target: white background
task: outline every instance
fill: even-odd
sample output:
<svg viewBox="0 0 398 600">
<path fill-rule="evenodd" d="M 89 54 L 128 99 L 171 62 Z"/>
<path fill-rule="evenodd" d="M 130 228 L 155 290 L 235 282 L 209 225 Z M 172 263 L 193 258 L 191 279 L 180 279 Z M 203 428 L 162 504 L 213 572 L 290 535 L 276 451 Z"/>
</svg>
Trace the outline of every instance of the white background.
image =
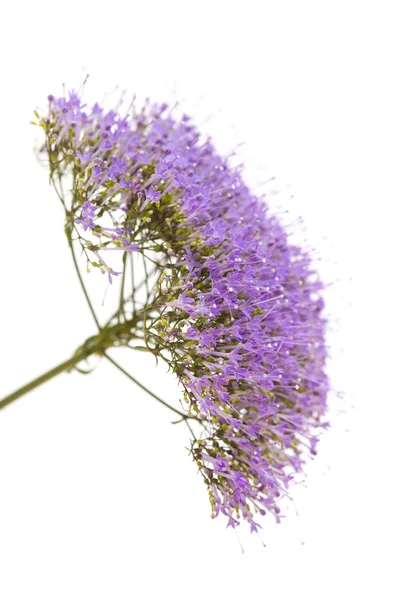
<svg viewBox="0 0 398 600">
<path fill-rule="evenodd" d="M 396 255 L 398 95 L 396 91 L 398 44 L 394 1 L 204 2 L 154 1 L 36 2 L 8 3 L 1 11 L 1 163 L 0 397 L 64 359 L 95 330 L 77 282 L 64 238 L 62 211 L 32 150 L 40 132 L 29 124 L 34 108 L 45 108 L 48 93 L 62 93 L 61 83 L 77 87 L 88 72 L 87 99 L 99 99 L 116 86 L 159 100 L 179 99 L 223 152 L 245 141 L 241 151 L 248 182 L 254 186 L 276 173 L 274 204 L 291 209 L 291 221 L 303 215 L 309 244 L 314 247 L 324 279 L 333 282 L 327 293 L 334 392 L 331 396 L 331 430 L 323 436 L 318 457 L 308 466 L 306 483 L 295 486 L 282 526 L 264 519 L 261 538 L 239 530 L 239 538 L 219 519 L 211 521 L 206 490 L 187 452 L 188 431 L 183 424 L 171 425 L 172 415 L 103 362 L 92 375 L 65 374 L 0 412 L 0 598 L 4 600 L 106 599 L 293 598 L 396 598 L 396 514 L 397 330 Z M 179 398 L 173 377 L 139 355 L 121 356 L 122 363 L 168 401 Z M 100 305 L 106 288 L 106 279 L 92 273 L 90 281 Z M 103 314 L 112 306 L 112 290 L 107 291 Z"/>
</svg>

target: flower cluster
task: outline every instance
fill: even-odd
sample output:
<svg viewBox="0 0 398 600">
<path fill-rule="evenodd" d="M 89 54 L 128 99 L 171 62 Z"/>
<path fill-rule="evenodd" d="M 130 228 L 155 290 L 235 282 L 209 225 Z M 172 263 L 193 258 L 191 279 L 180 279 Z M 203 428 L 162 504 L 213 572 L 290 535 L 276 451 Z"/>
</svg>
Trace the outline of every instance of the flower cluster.
<svg viewBox="0 0 398 600">
<path fill-rule="evenodd" d="M 201 432 L 192 441 L 192 454 L 208 487 L 213 516 L 223 513 L 233 528 L 244 518 L 254 531 L 259 525 L 254 515 L 271 512 L 279 519 L 278 503 L 294 474 L 302 470 L 305 454 L 314 453 L 318 434 L 325 411 L 328 383 L 324 370 L 326 354 L 324 336 L 326 323 L 322 315 L 321 283 L 312 269 L 308 254 L 288 242 L 287 233 L 262 200 L 254 196 L 242 181 L 241 174 L 218 155 L 209 139 L 203 139 L 186 115 L 177 120 L 167 105 L 145 105 L 141 111 L 122 116 L 118 110 L 105 111 L 100 105 L 85 106 L 76 92 L 62 98 L 49 97 L 49 114 L 38 119 L 46 134 L 44 150 L 49 158 L 51 179 L 56 182 L 69 177 L 72 200 L 66 211 L 68 232 L 76 231 L 89 263 L 107 273 L 110 280 L 120 272 L 114 270 L 108 253 L 140 254 L 154 267 L 155 281 L 143 313 L 142 329 L 147 347 L 169 364 L 179 380 L 187 410 L 201 421 Z"/>
</svg>

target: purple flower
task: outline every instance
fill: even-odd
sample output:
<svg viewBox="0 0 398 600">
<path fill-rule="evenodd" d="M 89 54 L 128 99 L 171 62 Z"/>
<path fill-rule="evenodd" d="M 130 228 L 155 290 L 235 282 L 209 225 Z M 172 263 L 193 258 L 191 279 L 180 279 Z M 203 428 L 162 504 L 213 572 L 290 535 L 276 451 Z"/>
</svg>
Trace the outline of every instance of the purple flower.
<svg viewBox="0 0 398 600">
<path fill-rule="evenodd" d="M 82 225 L 85 232 L 88 229 L 94 229 L 95 225 L 93 220 L 95 216 L 97 209 L 90 201 L 86 201 L 82 207 L 82 216 L 80 219 L 76 219 L 75 222 Z"/>
<path fill-rule="evenodd" d="M 151 202 L 156 202 L 160 196 L 161 195 L 159 191 L 155 191 L 154 187 L 152 186 L 147 190 L 145 192 L 145 199 L 140 207 L 140 211 L 143 211 L 147 205 Z"/>
<path fill-rule="evenodd" d="M 314 272 L 307 252 L 291 244 L 281 223 L 245 185 L 240 172 L 220 157 L 209 140 L 203 139 L 187 117 L 175 118 L 167 108 L 147 105 L 133 116 L 124 116 L 97 106 L 84 107 L 76 93 L 66 98 L 51 98 L 48 116 L 40 122 L 49 140 L 58 140 L 49 157 L 60 176 L 74 176 L 71 204 L 76 223 L 96 236 L 95 244 L 81 238 L 82 246 L 97 259 L 91 263 L 110 276 L 117 273 L 100 258 L 103 251 L 140 252 L 145 259 L 156 265 L 155 283 L 145 316 L 145 335 L 157 358 L 163 358 L 178 376 L 188 411 L 201 421 L 202 431 L 192 443 L 192 454 L 209 489 L 213 516 L 224 514 L 233 528 L 243 519 L 256 531 L 259 526 L 253 516 L 269 512 L 280 520 L 278 501 L 295 475 L 303 470 L 304 456 L 316 452 L 317 433 L 325 426 L 323 420 L 329 386 L 324 367 L 327 353 L 325 343 L 326 322 L 323 317 L 322 284 Z M 140 313 L 132 313 L 138 324 Z"/>
</svg>

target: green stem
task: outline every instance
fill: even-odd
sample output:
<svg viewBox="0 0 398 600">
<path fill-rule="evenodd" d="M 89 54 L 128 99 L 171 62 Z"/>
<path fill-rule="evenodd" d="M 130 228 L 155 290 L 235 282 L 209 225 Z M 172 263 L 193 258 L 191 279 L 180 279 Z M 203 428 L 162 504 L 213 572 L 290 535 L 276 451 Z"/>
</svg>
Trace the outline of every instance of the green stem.
<svg viewBox="0 0 398 600">
<path fill-rule="evenodd" d="M 123 264 L 123 269 L 121 283 L 120 295 L 119 302 L 119 310 L 118 317 L 119 315 L 119 320 L 120 322 L 122 315 L 124 319 L 125 318 L 124 307 L 124 293 L 126 274 L 126 269 L 127 253 L 125 252 L 124 251 L 122 260 Z"/>
<path fill-rule="evenodd" d="M 131 330 L 135 328 L 139 319 L 136 317 L 122 324 L 117 324 L 111 327 L 104 327 L 98 334 L 87 339 L 77 350 L 72 357 L 53 368 L 7 396 L 0 400 L 0 410 L 44 383 L 55 377 L 60 373 L 70 371 L 80 362 L 95 354 L 104 355 L 105 350 L 114 345 L 116 341 L 120 340 L 120 343 L 124 343 L 123 338 L 127 333 L 130 338 L 132 337 Z"/>
<path fill-rule="evenodd" d="M 80 271 L 76 258 L 72 240 L 69 240 L 69 244 L 75 268 L 82 290 L 86 299 L 87 303 L 96 325 L 99 331 L 101 331 L 101 327 L 96 315 L 93 307 L 89 297 L 83 280 Z"/>
<path fill-rule="evenodd" d="M 163 400 L 158 396 L 152 392 L 137 380 L 130 374 L 125 370 L 116 362 L 105 352 L 103 354 L 107 359 L 110 362 L 121 372 L 126 376 L 144 391 L 155 399 L 162 404 L 180 416 L 184 420 L 189 418 L 193 419 L 196 417 L 190 417 L 172 406 Z"/>
<path fill-rule="evenodd" d="M 94 353 L 94 350 L 83 354 L 79 351 L 69 359 L 61 363 L 52 369 L 48 371 L 12 393 L 0 400 L 0 410 L 31 391 L 63 372 L 70 372 L 75 366 L 89 355 Z"/>
</svg>

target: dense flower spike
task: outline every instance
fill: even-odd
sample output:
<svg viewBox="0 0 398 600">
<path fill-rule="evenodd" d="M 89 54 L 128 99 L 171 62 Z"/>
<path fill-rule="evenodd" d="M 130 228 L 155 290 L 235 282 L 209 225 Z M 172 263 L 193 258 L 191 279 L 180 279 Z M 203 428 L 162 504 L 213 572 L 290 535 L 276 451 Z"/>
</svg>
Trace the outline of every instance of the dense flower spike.
<svg viewBox="0 0 398 600">
<path fill-rule="evenodd" d="M 293 474 L 302 470 L 305 454 L 315 453 L 317 433 L 322 426 L 329 383 L 324 372 L 325 353 L 322 285 L 312 270 L 308 254 L 288 242 L 286 232 L 264 203 L 249 191 L 238 172 L 219 156 L 209 140 L 204 140 L 185 115 L 177 121 L 167 105 L 146 105 L 142 111 L 123 116 L 116 111 L 105 111 L 100 105 L 85 106 L 76 92 L 62 98 L 49 97 L 49 115 L 38 119 L 46 134 L 45 147 L 54 184 L 69 176 L 71 190 L 67 224 L 69 237 L 75 229 L 89 264 L 107 273 L 111 282 L 118 273 L 111 266 L 118 257 L 141 254 L 154 269 L 154 281 L 144 307 L 142 327 L 146 347 L 169 364 L 180 381 L 188 412 L 201 420 L 201 433 L 192 441 L 192 454 L 208 487 L 214 517 L 222 512 L 234 528 L 243 517 L 256 530 L 255 514 L 271 512 L 279 519 L 278 498 L 285 493 Z"/>
</svg>

